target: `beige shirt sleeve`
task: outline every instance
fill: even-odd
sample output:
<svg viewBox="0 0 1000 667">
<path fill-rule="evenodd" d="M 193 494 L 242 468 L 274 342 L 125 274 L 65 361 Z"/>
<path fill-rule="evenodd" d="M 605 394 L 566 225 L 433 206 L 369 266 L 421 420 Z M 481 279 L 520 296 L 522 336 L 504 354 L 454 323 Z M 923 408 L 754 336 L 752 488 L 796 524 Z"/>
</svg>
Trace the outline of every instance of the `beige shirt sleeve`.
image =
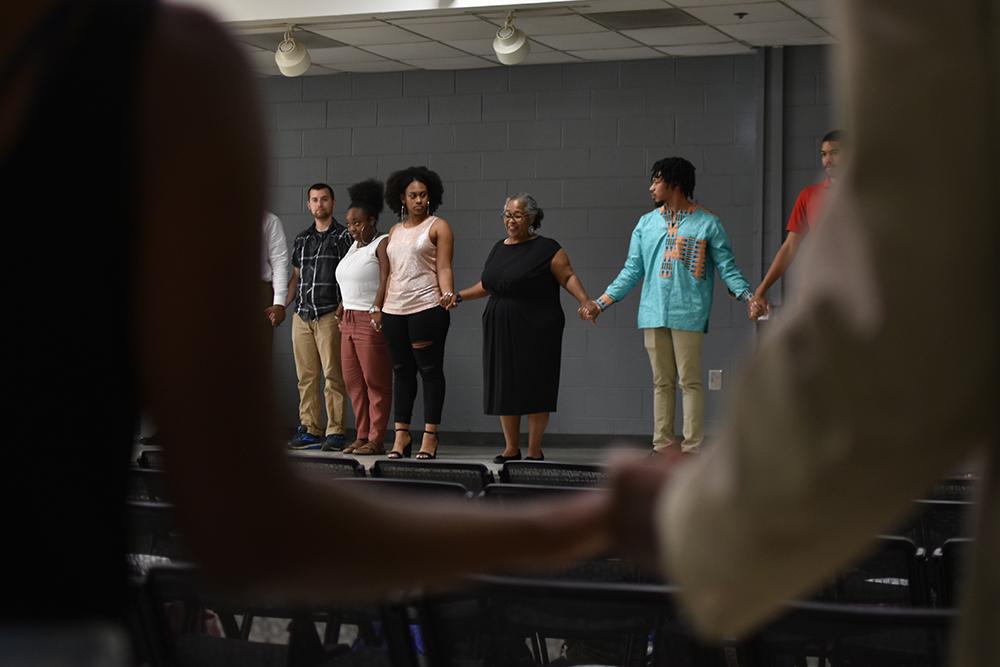
<svg viewBox="0 0 1000 667">
<path fill-rule="evenodd" d="M 664 571 L 683 588 L 682 599 L 697 629 L 713 638 L 743 634 L 775 612 L 784 599 L 806 594 L 867 547 L 872 536 L 902 520 L 911 503 L 976 447 L 996 445 L 997 287 L 998 172 L 996 166 L 994 105 L 988 31 L 978 21 L 984 2 L 965 0 L 942 14 L 930 0 L 869 2 L 845 1 L 848 117 L 854 164 L 841 180 L 839 196 L 797 260 L 801 294 L 764 340 L 730 406 L 730 421 L 720 442 L 677 473 L 660 495 L 656 513 Z M 947 44 L 947 59 L 932 47 Z"/>
</svg>

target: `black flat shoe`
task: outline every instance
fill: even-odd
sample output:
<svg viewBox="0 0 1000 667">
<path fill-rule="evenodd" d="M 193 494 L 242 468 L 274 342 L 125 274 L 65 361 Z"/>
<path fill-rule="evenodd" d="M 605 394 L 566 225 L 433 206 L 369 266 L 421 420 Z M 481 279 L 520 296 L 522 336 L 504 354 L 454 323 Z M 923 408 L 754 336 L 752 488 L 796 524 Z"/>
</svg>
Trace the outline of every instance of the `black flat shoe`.
<svg viewBox="0 0 1000 667">
<path fill-rule="evenodd" d="M 502 464 L 509 461 L 517 461 L 522 459 L 522 456 L 520 450 L 518 450 L 517 454 L 513 456 L 505 456 L 502 454 L 497 455 L 492 461 L 496 464 Z"/>
<path fill-rule="evenodd" d="M 418 451 L 414 458 L 417 460 L 431 460 L 437 458 L 437 453 L 440 443 L 440 439 L 437 432 L 433 432 L 425 431 L 425 435 L 432 435 L 436 441 L 434 451 L 426 451 L 422 450 Z"/>
<path fill-rule="evenodd" d="M 545 459 L 544 454 L 543 454 L 538 457 L 525 456 L 523 460 L 528 461 L 544 461 Z"/>
</svg>

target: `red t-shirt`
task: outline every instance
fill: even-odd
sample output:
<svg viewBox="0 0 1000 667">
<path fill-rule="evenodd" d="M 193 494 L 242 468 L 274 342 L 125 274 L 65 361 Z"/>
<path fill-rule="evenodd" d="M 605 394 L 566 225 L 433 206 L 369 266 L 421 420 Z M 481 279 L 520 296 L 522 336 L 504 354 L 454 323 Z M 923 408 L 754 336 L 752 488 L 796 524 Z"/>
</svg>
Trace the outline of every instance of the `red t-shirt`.
<svg viewBox="0 0 1000 667">
<path fill-rule="evenodd" d="M 810 185 L 802 189 L 797 198 L 787 224 L 787 231 L 802 234 L 808 233 L 812 226 L 816 224 L 822 211 L 822 206 L 832 182 L 828 178 L 824 181 Z"/>
</svg>

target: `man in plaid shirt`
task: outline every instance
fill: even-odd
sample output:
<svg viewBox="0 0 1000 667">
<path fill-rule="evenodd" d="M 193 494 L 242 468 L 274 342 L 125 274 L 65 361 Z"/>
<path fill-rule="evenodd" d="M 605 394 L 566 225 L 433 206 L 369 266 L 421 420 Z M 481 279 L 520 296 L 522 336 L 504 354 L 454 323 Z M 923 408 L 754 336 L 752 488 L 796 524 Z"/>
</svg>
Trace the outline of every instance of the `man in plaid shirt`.
<svg viewBox="0 0 1000 667">
<path fill-rule="evenodd" d="M 326 451 L 338 451 L 344 447 L 345 389 L 340 360 L 340 334 L 336 313 L 341 297 L 335 277 L 336 267 L 353 241 L 345 228 L 333 219 L 334 195 L 332 188 L 324 183 L 316 183 L 307 190 L 308 208 L 315 221 L 294 238 L 292 254 L 292 276 L 289 287 L 289 295 L 294 295 L 295 309 L 292 321 L 292 338 L 300 401 L 299 410 L 300 424 L 295 435 L 288 443 L 292 449 L 322 449 Z M 323 395 L 327 416 L 326 429 L 322 428 L 320 392 L 320 375 L 324 383 Z"/>
</svg>

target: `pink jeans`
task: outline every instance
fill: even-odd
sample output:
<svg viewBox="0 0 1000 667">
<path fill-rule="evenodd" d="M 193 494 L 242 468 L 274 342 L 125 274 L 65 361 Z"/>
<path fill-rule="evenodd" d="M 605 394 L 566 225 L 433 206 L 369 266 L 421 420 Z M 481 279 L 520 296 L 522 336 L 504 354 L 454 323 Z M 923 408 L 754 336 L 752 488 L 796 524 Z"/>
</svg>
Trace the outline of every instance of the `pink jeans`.
<svg viewBox="0 0 1000 667">
<path fill-rule="evenodd" d="M 392 386 L 391 361 L 382 333 L 374 330 L 368 312 L 352 310 L 344 310 L 341 334 L 341 357 L 344 382 L 354 410 L 358 439 L 384 444 L 391 402 Z"/>
</svg>

